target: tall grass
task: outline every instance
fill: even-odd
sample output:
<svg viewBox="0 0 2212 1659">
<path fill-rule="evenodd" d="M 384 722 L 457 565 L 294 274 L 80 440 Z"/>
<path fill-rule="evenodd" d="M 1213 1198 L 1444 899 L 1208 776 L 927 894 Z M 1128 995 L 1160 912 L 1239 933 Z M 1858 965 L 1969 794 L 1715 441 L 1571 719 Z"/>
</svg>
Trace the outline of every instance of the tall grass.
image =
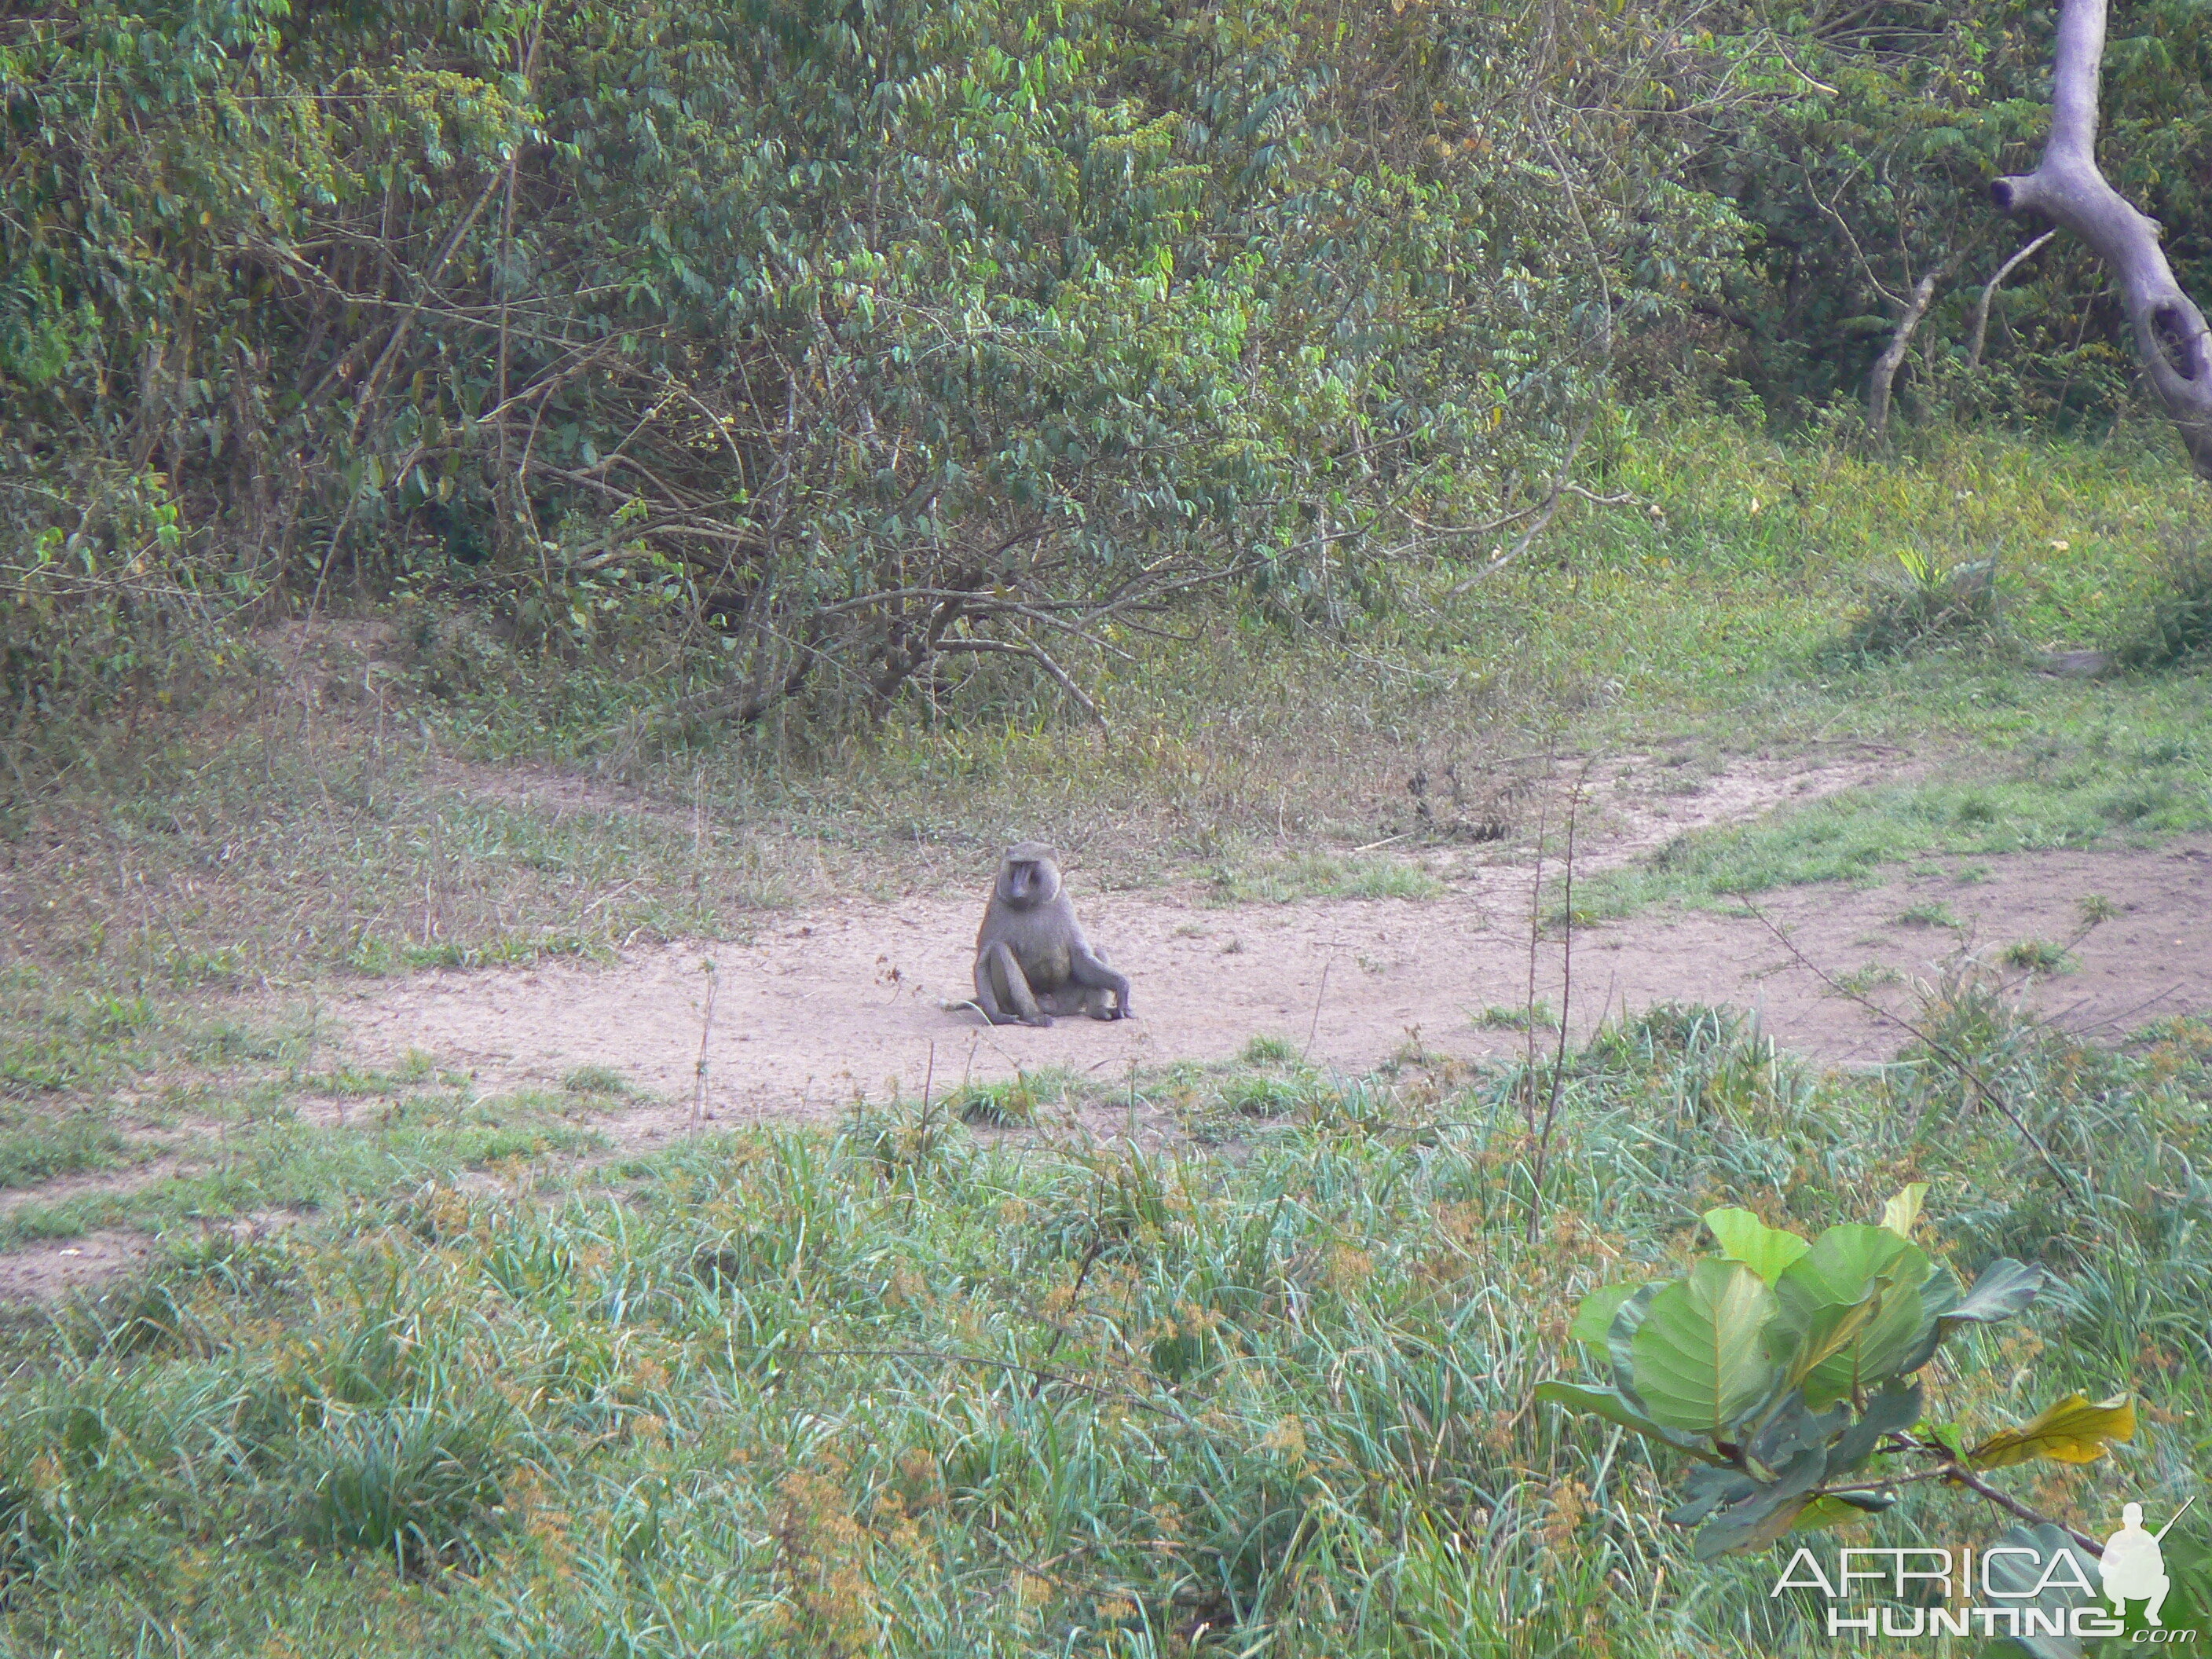
<svg viewBox="0 0 2212 1659">
<path fill-rule="evenodd" d="M 1639 1444 L 1530 1404 L 1534 1382 L 1576 1366 L 1565 1322 L 1583 1291 L 1680 1254 L 1702 1208 L 1732 1200 L 1806 1228 L 1854 1218 L 1905 1179 L 1931 1181 L 1936 1252 L 1967 1268 L 2001 1251 L 2046 1262 L 2064 1286 L 2012 1334 L 1960 1340 L 1939 1409 L 1972 1429 L 2068 1387 L 2142 1392 L 2149 1425 L 2123 1462 L 2054 1474 L 2036 1501 L 2093 1525 L 2125 1494 L 2179 1502 L 2212 1372 L 2212 1026 L 2171 1021 L 2120 1052 L 2072 1042 L 1964 981 L 1925 1014 L 2092 1195 L 2079 1202 L 1930 1054 L 1869 1073 L 1816 1076 L 1724 1012 L 1669 1007 L 1610 1027 L 1566 1060 L 1552 1153 L 1540 1164 L 1521 1109 L 1551 1064 L 1327 1079 L 1279 1055 L 1212 1080 L 1215 1115 L 1288 1114 L 1237 1158 L 973 1135 L 944 1114 L 882 1113 L 836 1133 L 707 1136 L 621 1169 L 616 1188 L 462 1190 L 441 1181 L 364 1194 L 274 1239 L 175 1235 L 151 1277 L 12 1331 L 0 1443 L 0 1645 L 21 1653 L 356 1653 L 1261 1656 L 1811 1654 L 1827 1642 L 1758 1560 L 1698 1566 L 1659 1516 L 1666 1476 Z M 1921 1492 L 1872 1524 L 1869 1542 L 1993 1530 L 1952 1499 Z"/>
</svg>

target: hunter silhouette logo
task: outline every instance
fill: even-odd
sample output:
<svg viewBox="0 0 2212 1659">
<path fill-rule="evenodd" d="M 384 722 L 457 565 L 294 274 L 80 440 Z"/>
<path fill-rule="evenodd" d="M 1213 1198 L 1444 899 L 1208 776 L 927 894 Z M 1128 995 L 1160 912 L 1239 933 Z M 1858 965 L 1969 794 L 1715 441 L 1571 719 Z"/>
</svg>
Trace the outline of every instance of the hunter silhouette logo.
<svg viewBox="0 0 2212 1659">
<path fill-rule="evenodd" d="M 2143 1616 L 2151 1626 L 2162 1626 L 2160 1610 L 2172 1585 L 2165 1570 L 2161 1545 L 2167 1533 L 2196 1501 L 2193 1495 L 2155 1535 L 2142 1527 L 2142 1505 L 2132 1502 L 2124 1505 L 2122 1527 L 2107 1539 L 2098 1571 L 2115 1617 L 2124 1617 L 2126 1601 L 2142 1599 L 2148 1602 Z"/>
<path fill-rule="evenodd" d="M 2207 1585 L 2203 1548 L 2185 1534 L 2174 1540 L 2170 1559 L 2164 1542 L 2196 1502 L 2193 1496 L 2154 1534 L 2142 1525 L 2142 1505 L 2130 1501 L 2099 1556 L 2093 1540 L 2051 1523 L 2013 1529 L 1990 1543 L 1966 1547 L 1925 1546 L 1841 1547 L 1832 1568 L 1810 1545 L 1798 1548 L 1770 1592 L 1817 1590 L 1827 1636 L 1890 1640 L 1971 1636 L 2014 1638 L 2035 1654 L 2080 1650 L 2038 1646 L 2040 1638 L 2072 1641 L 2113 1637 L 2134 1644 L 2193 1644 L 2202 1640 Z"/>
</svg>

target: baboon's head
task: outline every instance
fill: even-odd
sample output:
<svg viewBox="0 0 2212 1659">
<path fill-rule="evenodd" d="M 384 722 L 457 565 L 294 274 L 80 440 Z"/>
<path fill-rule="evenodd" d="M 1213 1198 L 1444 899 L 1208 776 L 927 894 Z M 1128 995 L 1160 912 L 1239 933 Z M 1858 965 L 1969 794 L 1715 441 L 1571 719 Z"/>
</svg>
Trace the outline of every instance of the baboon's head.
<svg viewBox="0 0 2212 1659">
<path fill-rule="evenodd" d="M 1042 842 L 1025 842 L 1010 848 L 1002 860 L 995 888 L 1002 902 L 1018 909 L 1026 909 L 1050 902 L 1060 890 L 1061 880 L 1056 848 Z"/>
</svg>

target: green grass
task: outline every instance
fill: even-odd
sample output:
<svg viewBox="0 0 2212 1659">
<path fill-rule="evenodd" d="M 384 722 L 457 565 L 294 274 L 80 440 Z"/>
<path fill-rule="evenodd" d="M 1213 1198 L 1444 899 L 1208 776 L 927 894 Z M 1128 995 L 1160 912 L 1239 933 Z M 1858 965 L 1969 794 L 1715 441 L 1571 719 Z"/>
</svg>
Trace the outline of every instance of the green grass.
<svg viewBox="0 0 2212 1659">
<path fill-rule="evenodd" d="M 1916 927 L 1942 928 L 1955 932 L 1962 932 L 1966 925 L 1944 901 L 1924 901 L 1910 906 L 1893 918 L 1896 925 Z"/>
<path fill-rule="evenodd" d="M 1259 902 L 1285 903 L 1304 899 L 1420 899 L 1437 896 L 1444 888 L 1431 872 L 1401 860 L 1308 854 L 1246 866 L 1219 865 L 1211 873 L 1206 901 L 1221 906 Z"/>
<path fill-rule="evenodd" d="M 1739 1201 L 1803 1230 L 1865 1218 L 1902 1181 L 1929 1180 L 1931 1248 L 1966 1270 L 2000 1252 L 2045 1261 L 2061 1281 L 2017 1328 L 1957 1338 L 1932 1407 L 1973 1434 L 2070 1389 L 2142 1394 L 2144 1427 L 2117 1462 L 2002 1477 L 2038 1505 L 2094 1527 L 2126 1496 L 2168 1514 L 2184 1493 L 2212 1390 L 2212 1212 L 2211 1026 L 2172 1020 L 2112 1053 L 2020 1024 L 1995 991 L 1960 981 L 1922 1018 L 1981 1067 L 2094 1201 L 2084 1206 L 1924 1056 L 1862 1075 L 1815 1076 L 1715 1011 L 1672 1007 L 1609 1028 L 1570 1060 L 1542 1193 L 1533 1190 L 1523 1069 L 1424 1070 L 1316 1085 L 1337 1103 L 1252 1143 L 1238 1161 L 1043 1141 L 1021 1147 L 881 1113 L 843 1133 L 711 1134 L 620 1168 L 621 1188 L 456 1188 L 390 1146 L 375 1179 L 338 1135 L 313 1136 L 331 1200 L 316 1216 L 264 1238 L 179 1224 L 146 1274 L 4 1334 L 11 1382 L 0 1413 L 0 1649 L 95 1659 L 146 1651 L 226 1654 L 1167 1654 L 1202 1623 L 1213 1651 L 1269 1656 L 1806 1655 L 1832 1650 L 1802 1608 L 1770 1596 L 1771 1559 L 1698 1564 L 1657 1513 L 1679 1469 L 1643 1443 L 1528 1402 L 1537 1381 L 1577 1371 L 1565 1322 L 1595 1285 L 1674 1262 L 1700 1209 Z M 1851 1542 L 1988 1537 L 2002 1516 L 1919 1488 Z M 1197 1094 L 1226 1114 L 1294 1062 L 1138 1079 L 1146 1100 Z"/>
<path fill-rule="evenodd" d="M 963 1123 L 976 1127 L 1030 1127 L 1036 1122 L 1038 1103 L 1038 1087 L 1025 1076 L 1002 1083 L 969 1084 L 946 1098 L 946 1110 Z"/>
<path fill-rule="evenodd" d="M 104 1110 L 96 1107 L 81 1107 L 56 1113 L 10 1113 L 9 1127 L 0 1129 L 0 1190 L 33 1187 L 61 1176 L 114 1168 L 128 1158 L 131 1144 L 113 1127 Z"/>
<path fill-rule="evenodd" d="M 1577 910 L 1616 917 L 1664 899 L 1709 900 L 1826 879 L 1869 884 L 1889 878 L 1898 865 L 1929 859 L 2110 846 L 2149 846 L 2167 836 L 2212 829 L 2212 749 L 2177 713 L 2147 732 L 2136 726 L 2041 738 L 2008 755 L 2001 751 L 1975 764 L 1981 775 L 1960 777 L 1956 768 L 1923 781 L 1845 790 L 1808 804 L 1784 806 L 1764 819 L 1680 836 L 1639 866 L 1586 877 L 1577 883 Z"/>
<path fill-rule="evenodd" d="M 1471 1017 L 1472 1024 L 1482 1030 L 1525 1031 L 1536 1030 L 1556 1030 L 1559 1023 L 1558 1016 L 1544 1001 L 1531 1004 L 1508 1006 L 1486 1006 L 1480 1012 Z"/>
<path fill-rule="evenodd" d="M 588 1065 L 573 1069 L 562 1077 L 562 1087 L 570 1093 L 585 1096 L 615 1097 L 630 1093 L 631 1085 L 618 1069 L 600 1065 Z"/>
<path fill-rule="evenodd" d="M 593 1125 L 594 1107 L 574 1099 L 529 1094 L 478 1099 L 464 1079 L 435 1080 L 418 1087 L 399 1079 L 343 1073 L 264 1083 L 247 1093 L 194 1102 L 198 1129 L 164 1138 L 158 1149 L 171 1155 L 173 1171 L 132 1180 L 128 1165 L 148 1162 L 155 1147 L 105 1126 L 92 1156 L 70 1159 L 75 1143 L 49 1129 L 0 1139 L 0 1158 L 20 1141 L 34 1146 L 49 1139 L 51 1172 L 9 1183 L 28 1188 L 55 1174 L 115 1170 L 118 1179 L 47 1200 L 28 1191 L 0 1218 L 0 1249 L 108 1227 L 153 1231 L 265 1212 L 341 1209 L 351 1202 L 468 1170 L 494 1169 L 510 1162 L 593 1152 L 609 1145 Z M 290 1101 L 299 1092 L 350 1102 L 340 1122 L 319 1126 L 304 1120 Z"/>
<path fill-rule="evenodd" d="M 1999 954 L 1999 959 L 2006 966 L 2034 973 L 2054 974 L 2071 971 L 2077 964 L 2070 951 L 2063 945 L 2044 939 L 2036 939 L 2014 941 L 2006 945 Z"/>
</svg>

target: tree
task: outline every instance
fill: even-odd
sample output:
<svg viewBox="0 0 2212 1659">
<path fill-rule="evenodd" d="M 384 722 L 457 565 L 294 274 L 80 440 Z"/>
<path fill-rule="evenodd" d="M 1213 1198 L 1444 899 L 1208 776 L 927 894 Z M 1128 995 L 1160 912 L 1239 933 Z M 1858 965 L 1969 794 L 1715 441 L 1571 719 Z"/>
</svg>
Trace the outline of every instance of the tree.
<svg viewBox="0 0 2212 1659">
<path fill-rule="evenodd" d="M 2044 155 L 2033 173 L 1997 179 L 1990 188 L 1997 207 L 2012 215 L 2040 214 L 2085 240 L 2114 274 L 2147 374 L 2185 441 L 2198 475 L 2212 481 L 2212 343 L 2205 319 L 2177 282 L 2160 242 L 2160 227 L 2114 190 L 2098 167 L 2094 153 L 2100 77 L 2109 9 L 2105 0 L 2063 0 L 2054 46 L 2051 128 Z"/>
</svg>

